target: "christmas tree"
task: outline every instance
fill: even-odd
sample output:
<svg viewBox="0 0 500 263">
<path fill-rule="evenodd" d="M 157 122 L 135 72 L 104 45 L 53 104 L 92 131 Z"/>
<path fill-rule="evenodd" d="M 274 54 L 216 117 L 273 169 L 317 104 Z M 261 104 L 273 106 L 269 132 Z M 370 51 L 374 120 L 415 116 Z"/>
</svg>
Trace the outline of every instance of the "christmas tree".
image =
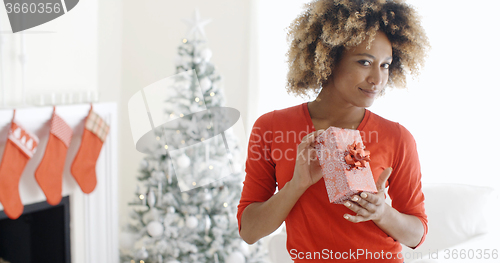
<svg viewBox="0 0 500 263">
<path fill-rule="evenodd" d="M 201 21 L 196 13 L 189 39 L 183 39 L 178 51 L 174 81 L 166 87 L 168 96 L 162 106 L 168 122 L 159 129 L 155 129 L 156 142 L 150 148 L 147 155 L 140 165 L 139 183 L 136 193 L 136 198 L 131 204 L 131 219 L 122 237 L 121 261 L 135 263 L 215 262 L 240 263 L 264 262 L 264 253 L 260 243 L 249 246 L 239 237 L 236 216 L 237 205 L 239 201 L 244 174 L 241 168 L 242 161 L 237 139 L 230 128 L 235 117 L 234 111 L 222 110 L 225 103 L 221 88 L 221 77 L 210 60 L 212 53 L 204 39 L 203 25 L 208 21 Z"/>
</svg>

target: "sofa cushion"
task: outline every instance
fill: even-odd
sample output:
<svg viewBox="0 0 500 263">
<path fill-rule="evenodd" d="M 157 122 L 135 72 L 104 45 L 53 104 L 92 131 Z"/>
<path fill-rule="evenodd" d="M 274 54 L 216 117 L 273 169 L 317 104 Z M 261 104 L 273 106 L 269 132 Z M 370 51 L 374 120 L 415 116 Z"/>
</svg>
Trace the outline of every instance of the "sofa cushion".
<svg viewBox="0 0 500 263">
<path fill-rule="evenodd" d="M 493 208 L 498 201 L 498 194 L 493 188 L 487 187 L 456 184 L 423 184 L 423 192 L 425 196 L 425 207 L 428 218 L 428 234 L 425 241 L 417 250 L 424 252 L 434 251 L 439 250 L 456 245 L 476 236 L 489 232 L 492 223 L 491 221 L 496 217 L 490 213 L 495 210 Z"/>
</svg>

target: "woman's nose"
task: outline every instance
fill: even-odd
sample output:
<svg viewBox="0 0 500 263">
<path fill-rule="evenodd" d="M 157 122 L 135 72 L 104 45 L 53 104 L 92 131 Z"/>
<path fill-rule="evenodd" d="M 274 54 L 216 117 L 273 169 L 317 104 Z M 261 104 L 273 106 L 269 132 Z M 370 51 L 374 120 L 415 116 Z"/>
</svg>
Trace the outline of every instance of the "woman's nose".
<svg viewBox="0 0 500 263">
<path fill-rule="evenodd" d="M 384 76 L 383 72 L 381 72 L 381 69 L 375 68 L 371 70 L 369 75 L 367 79 L 368 82 L 373 85 L 378 86 L 382 84 Z"/>
</svg>

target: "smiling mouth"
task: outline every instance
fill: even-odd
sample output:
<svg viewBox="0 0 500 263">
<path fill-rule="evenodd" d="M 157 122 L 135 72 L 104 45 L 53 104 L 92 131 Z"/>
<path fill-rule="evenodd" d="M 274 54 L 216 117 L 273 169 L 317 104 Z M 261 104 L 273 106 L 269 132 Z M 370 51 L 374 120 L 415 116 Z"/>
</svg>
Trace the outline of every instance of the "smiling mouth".
<svg viewBox="0 0 500 263">
<path fill-rule="evenodd" d="M 375 97 L 378 93 L 378 91 L 371 91 L 365 90 L 361 88 L 358 89 L 366 95 L 370 97 Z"/>
</svg>

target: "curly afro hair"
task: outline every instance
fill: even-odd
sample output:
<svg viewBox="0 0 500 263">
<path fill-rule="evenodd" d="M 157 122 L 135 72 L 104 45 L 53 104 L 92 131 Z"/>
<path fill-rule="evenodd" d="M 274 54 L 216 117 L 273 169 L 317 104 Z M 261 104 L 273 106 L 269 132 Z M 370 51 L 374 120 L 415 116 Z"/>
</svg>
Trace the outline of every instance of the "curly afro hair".
<svg viewBox="0 0 500 263">
<path fill-rule="evenodd" d="M 419 73 L 419 67 L 423 66 L 426 53 L 429 48 L 428 41 L 417 14 L 413 8 L 402 1 L 394 0 L 317 0 L 305 5 L 306 10 L 297 18 L 293 21 L 288 30 L 288 40 L 290 47 L 287 54 L 289 69 L 287 80 L 287 92 L 302 96 L 308 96 L 310 91 L 319 92 L 322 86 L 332 74 L 334 66 L 339 61 L 344 50 L 358 45 L 368 38 L 368 47 L 378 31 L 385 33 L 392 44 L 393 61 L 389 69 L 389 75 L 388 86 L 406 88 L 406 75 L 411 73 L 415 78 Z"/>
</svg>

